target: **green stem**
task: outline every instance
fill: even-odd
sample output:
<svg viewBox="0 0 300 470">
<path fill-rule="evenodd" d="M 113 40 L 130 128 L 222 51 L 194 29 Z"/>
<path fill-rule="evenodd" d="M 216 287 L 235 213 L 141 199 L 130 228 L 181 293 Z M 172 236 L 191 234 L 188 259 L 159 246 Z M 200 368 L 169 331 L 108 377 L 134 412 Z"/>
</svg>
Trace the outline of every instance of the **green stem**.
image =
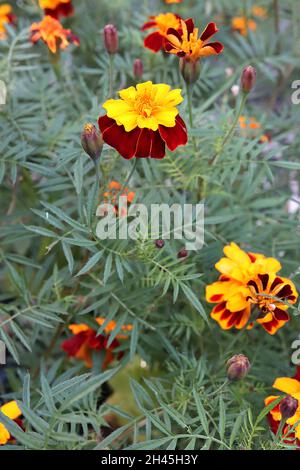
<svg viewBox="0 0 300 470">
<path fill-rule="evenodd" d="M 94 186 L 94 192 L 91 207 L 92 205 L 92 209 L 90 215 L 90 224 L 92 224 L 92 219 L 95 214 L 95 210 L 97 206 L 99 190 L 100 180 L 100 170 L 99 163 L 96 159 L 96 161 L 94 161 L 95 169 L 95 176 L 96 180 Z"/>
<path fill-rule="evenodd" d="M 193 128 L 193 122 L 192 105 L 192 85 L 186 83 L 187 96 L 188 102 L 188 107 L 189 119 L 190 127 Z"/>
<path fill-rule="evenodd" d="M 281 42 L 279 38 L 280 32 L 280 13 L 279 0 L 273 0 L 274 18 L 274 27 L 277 40 L 276 50 L 277 54 L 280 54 L 281 52 Z"/>
<path fill-rule="evenodd" d="M 56 53 L 52 53 L 49 49 L 49 60 L 51 64 L 55 75 L 58 81 L 60 81 L 62 77 L 61 68 L 60 58 L 60 54 L 58 50 Z"/>
<path fill-rule="evenodd" d="M 229 385 L 230 382 L 227 378 L 225 381 L 218 389 L 207 395 L 207 397 L 210 397 L 218 394 L 225 388 Z"/>
<path fill-rule="evenodd" d="M 115 55 L 113 54 L 109 54 L 109 95 L 111 98 L 113 94 L 114 84 L 114 59 Z"/>
<path fill-rule="evenodd" d="M 138 160 L 136 157 L 132 168 L 128 176 L 121 189 L 120 188 L 120 192 L 121 194 L 129 183 L 136 169 Z"/>
<path fill-rule="evenodd" d="M 193 129 L 194 127 L 193 120 L 192 101 L 192 94 L 193 92 L 192 85 L 186 82 L 187 98 L 188 104 L 188 108 L 189 120 L 190 128 Z M 195 153 L 197 150 L 196 140 L 194 136 L 193 135 L 192 140 Z"/>
<path fill-rule="evenodd" d="M 226 145 L 230 140 L 235 130 L 245 105 L 248 95 L 247 93 L 243 93 L 243 96 L 237 113 L 233 123 L 231 127 L 225 137 L 222 143 L 220 150 L 218 150 L 211 160 L 211 165 L 214 165 L 213 166 L 217 163 L 219 158 L 223 151 Z"/>
</svg>

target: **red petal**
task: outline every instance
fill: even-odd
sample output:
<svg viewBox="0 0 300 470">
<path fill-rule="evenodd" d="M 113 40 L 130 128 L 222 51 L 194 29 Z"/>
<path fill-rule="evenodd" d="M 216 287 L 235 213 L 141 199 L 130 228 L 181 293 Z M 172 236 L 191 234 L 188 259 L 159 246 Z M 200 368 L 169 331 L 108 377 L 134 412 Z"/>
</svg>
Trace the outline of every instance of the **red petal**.
<svg viewBox="0 0 300 470">
<path fill-rule="evenodd" d="M 296 379 L 300 382 L 300 366 L 297 367 L 296 375 L 293 377 Z"/>
<path fill-rule="evenodd" d="M 140 158 L 146 158 L 150 156 L 151 143 L 152 139 L 151 130 L 146 128 L 142 129 L 140 129 L 139 137 L 138 138 L 135 153 L 135 157 Z"/>
<path fill-rule="evenodd" d="M 181 41 L 182 35 L 179 31 L 173 28 L 169 28 L 167 31 L 168 36 L 169 35 L 172 35 L 176 37 L 177 39 Z"/>
<path fill-rule="evenodd" d="M 187 27 L 188 33 L 191 34 L 193 32 L 194 28 L 195 28 L 193 19 L 191 18 L 190 18 L 186 20 L 185 23 Z"/>
<path fill-rule="evenodd" d="M 141 28 L 142 32 L 143 31 L 145 30 L 156 26 L 156 22 L 154 21 L 148 21 L 150 22 L 146 22 Z"/>
<path fill-rule="evenodd" d="M 157 132 L 151 131 L 153 132 L 152 137 L 152 144 L 150 150 L 150 156 L 151 158 L 162 159 L 165 155 L 165 143 L 163 139 L 161 137 L 160 132 L 156 131 Z"/>
<path fill-rule="evenodd" d="M 200 39 L 203 41 L 205 41 L 209 39 L 215 34 L 219 31 L 215 23 L 213 22 L 212 22 L 208 24 L 202 34 L 201 33 Z"/>
<path fill-rule="evenodd" d="M 87 332 L 81 332 L 64 341 L 61 345 L 61 347 L 70 357 L 74 357 L 77 353 L 86 340 L 87 338 Z"/>
<path fill-rule="evenodd" d="M 288 284 L 285 285 L 285 286 L 281 288 L 279 292 L 277 292 L 276 296 L 279 298 L 285 299 L 293 294 L 291 286 Z"/>
<path fill-rule="evenodd" d="M 118 126 L 114 120 L 105 115 L 99 118 L 98 122 L 102 135 L 104 141 L 109 145 L 114 148 L 118 151 L 120 155 L 126 159 L 130 159 L 135 155 L 135 151 L 138 137 L 139 137 L 139 129 L 137 128 L 129 132 L 126 132 L 123 125 Z"/>
<path fill-rule="evenodd" d="M 258 278 L 259 278 L 262 284 L 263 290 L 266 290 L 269 280 L 269 275 L 267 274 L 258 274 Z"/>
<path fill-rule="evenodd" d="M 74 13 L 74 9 L 71 3 L 71 2 L 66 4 L 62 4 L 58 6 L 54 9 L 45 9 L 45 15 L 47 15 L 52 16 L 52 17 L 57 19 L 61 16 L 67 17 L 73 15 Z"/>
<path fill-rule="evenodd" d="M 214 48 L 214 50 L 216 54 L 220 54 L 223 50 L 224 48 L 223 44 L 222 44 L 219 42 L 213 42 L 215 43 L 210 43 L 206 44 L 203 48 L 204 49 L 207 47 L 211 47 L 213 50 Z"/>
<path fill-rule="evenodd" d="M 274 312 L 275 318 L 279 321 L 289 321 L 290 318 L 287 312 L 278 308 L 276 308 Z"/>
<path fill-rule="evenodd" d="M 149 49 L 153 51 L 153 52 L 157 52 L 163 48 L 164 41 L 164 37 L 159 34 L 161 33 L 157 32 L 153 32 L 144 39 L 144 46 Z"/>
<path fill-rule="evenodd" d="M 162 139 L 163 139 L 170 150 L 173 151 L 180 145 L 186 145 L 188 140 L 186 125 L 179 115 L 176 118 L 176 125 L 172 128 L 159 125 L 159 131 Z"/>
<path fill-rule="evenodd" d="M 140 133 L 137 141 L 135 153 L 135 157 L 140 158 L 145 158 L 149 157 L 156 158 L 163 158 L 165 155 L 165 145 L 158 131 L 154 132 L 155 131 L 145 128 L 143 129 L 139 129 Z"/>
<path fill-rule="evenodd" d="M 273 282 L 270 288 L 270 292 L 274 290 L 278 285 L 283 284 L 284 281 L 281 278 L 277 277 L 276 277 Z"/>
</svg>

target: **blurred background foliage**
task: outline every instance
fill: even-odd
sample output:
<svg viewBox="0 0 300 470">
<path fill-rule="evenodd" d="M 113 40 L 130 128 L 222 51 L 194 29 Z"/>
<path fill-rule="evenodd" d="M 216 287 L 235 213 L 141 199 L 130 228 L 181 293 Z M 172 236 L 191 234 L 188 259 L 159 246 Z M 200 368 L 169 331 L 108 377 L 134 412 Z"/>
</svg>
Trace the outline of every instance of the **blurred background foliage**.
<svg viewBox="0 0 300 470">
<path fill-rule="evenodd" d="M 272 436 L 261 412 L 264 398 L 269 392 L 275 377 L 291 374 L 292 343 L 300 333 L 299 312 L 295 309 L 290 323 L 273 338 L 260 329 L 224 332 L 209 318 L 210 306 L 205 303 L 205 285 L 218 278 L 214 266 L 227 242 L 235 241 L 244 248 L 278 258 L 283 266 L 283 274 L 292 278 L 300 290 L 299 197 L 300 105 L 291 104 L 292 82 L 299 78 L 299 37 L 300 5 L 294 1 L 186 0 L 181 4 L 168 7 L 184 17 L 193 17 L 200 30 L 210 21 L 216 21 L 220 29 L 217 38 L 225 44 L 224 54 L 205 60 L 193 96 L 194 128 L 188 132 L 198 140 L 198 151 L 194 152 L 192 142 L 161 161 L 141 160 L 129 186 L 136 194 L 136 203 L 194 203 L 205 201 L 205 247 L 182 261 L 176 259 L 182 244 L 174 240 L 167 241 L 164 249 L 158 250 L 151 241 L 100 241 L 95 236 L 96 217 L 90 226 L 86 222 L 95 183 L 94 165 L 80 148 L 80 135 L 84 122 L 96 122 L 108 93 L 108 57 L 103 47 L 102 28 L 109 21 L 117 26 L 120 36 L 120 49 L 116 59 L 116 90 L 135 84 L 133 60 L 140 57 L 144 65 L 143 81 L 164 82 L 184 89 L 176 58 L 152 53 L 144 48 L 140 27 L 149 15 L 169 10 L 164 2 L 145 0 L 74 0 L 75 16 L 62 21 L 81 39 L 80 47 L 61 52 L 62 80 L 55 78 L 44 44 L 31 46 L 28 26 L 41 15 L 34 0 L 11 2 L 18 19 L 17 27 L 9 27 L 7 40 L 0 43 L 0 78 L 7 86 L 7 103 L 0 106 L 0 259 L 0 334 L 8 349 L 8 365 L 1 369 L 0 383 L 1 401 L 16 398 L 21 401 L 26 423 L 25 433 L 1 417 L 18 441 L 12 448 L 83 449 L 87 448 L 280 449 L 285 445 Z M 134 325 L 128 339 L 122 343 L 123 358 L 106 372 L 100 373 L 99 363 L 89 372 L 80 364 L 66 358 L 59 344 L 68 337 L 67 325 L 71 322 L 93 324 L 96 315 L 116 320 L 116 335 L 124 323 Z M 232 121 L 237 99 L 234 91 L 243 67 L 249 64 L 256 66 L 258 73 L 257 85 L 249 100 L 244 114 L 257 120 L 261 126 L 257 134 L 248 134 L 238 128 L 215 166 L 211 161 Z M 99 193 L 100 202 L 110 180 L 124 182 L 133 166 L 105 145 L 101 160 L 103 170 Z M 252 362 L 251 373 L 240 383 L 221 388 L 226 376 L 225 362 L 234 353 L 245 353 Z M 231 30 L 231 18 L 251 12 L 254 5 L 266 7 L 267 18 L 257 18 L 257 29 L 245 37 Z M 180 111 L 187 121 L 187 104 L 185 100 Z M 267 135 L 267 141 L 261 142 L 261 135 Z"/>
</svg>

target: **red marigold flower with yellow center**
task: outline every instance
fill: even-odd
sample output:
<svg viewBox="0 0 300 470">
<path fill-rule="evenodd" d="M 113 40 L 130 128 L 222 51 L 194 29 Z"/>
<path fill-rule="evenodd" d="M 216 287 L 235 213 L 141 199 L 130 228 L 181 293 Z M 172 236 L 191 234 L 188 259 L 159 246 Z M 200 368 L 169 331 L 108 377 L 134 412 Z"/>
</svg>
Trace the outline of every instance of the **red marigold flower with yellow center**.
<svg viewBox="0 0 300 470">
<path fill-rule="evenodd" d="M 254 31 L 256 31 L 257 27 L 257 26 L 256 22 L 252 19 L 247 18 L 243 16 L 239 17 L 236 17 L 232 18 L 231 24 L 232 26 L 232 30 L 237 32 L 244 36 L 247 36 L 249 30 Z"/>
<path fill-rule="evenodd" d="M 162 159 L 165 155 L 165 145 L 173 152 L 179 145 L 185 145 L 188 139 L 185 123 L 179 115 L 177 107 L 183 100 L 180 89 L 171 90 L 168 84 L 154 84 L 149 81 L 125 89 L 118 92 L 121 99 L 110 99 L 102 105 L 108 114 L 99 118 L 99 127 L 102 133 L 103 140 L 118 151 L 121 156 L 127 159 L 135 157 L 140 158 L 148 157 Z"/>
<path fill-rule="evenodd" d="M 72 34 L 71 30 L 67 29 L 64 29 L 60 22 L 56 19 L 51 16 L 46 15 L 41 22 L 32 24 L 30 29 L 31 33 L 31 41 L 34 43 L 41 39 L 45 42 L 52 53 L 56 53 L 58 48 L 63 49 L 67 48 L 71 44 L 69 43 L 74 43 L 75 45 L 79 45 L 79 41 L 78 37 Z"/>
<path fill-rule="evenodd" d="M 114 361 L 114 359 L 122 359 L 122 353 L 116 353 L 114 350 L 120 346 L 120 339 L 127 339 L 127 334 L 118 334 L 109 345 L 110 333 L 115 330 L 116 325 L 115 321 L 111 321 L 105 326 L 103 334 L 97 335 L 97 330 L 85 324 L 73 324 L 69 325 L 69 328 L 73 334 L 73 336 L 62 343 L 61 348 L 67 353 L 69 357 L 74 357 L 85 362 L 86 367 L 90 368 L 93 364 L 92 356 L 94 352 L 104 352 L 104 356 L 102 364 L 103 370 L 107 368 L 110 363 Z M 121 329 L 124 333 L 132 330 L 132 325 L 124 325 Z M 95 319 L 99 326 L 104 325 L 105 318 L 99 317 Z"/>
<path fill-rule="evenodd" d="M 12 12 L 12 8 L 11 5 L 5 3 L 5 4 L 0 5 L 0 40 L 6 38 L 6 29 L 5 25 L 14 23 L 15 17 Z"/>
<path fill-rule="evenodd" d="M 22 420 L 19 419 L 22 414 L 22 412 L 18 406 L 16 401 L 11 401 L 7 403 L 0 407 L 0 411 L 6 416 L 17 423 L 21 428 L 22 426 Z M 8 442 L 15 439 L 11 436 L 11 434 L 10 433 L 5 426 L 1 423 L 0 424 L 0 445 L 4 445 Z"/>
<path fill-rule="evenodd" d="M 286 436 L 285 442 L 290 445 L 292 444 L 300 446 L 300 366 L 298 366 L 296 375 L 292 378 L 286 377 L 277 378 L 272 387 L 284 393 L 288 396 L 283 398 L 268 414 L 268 421 L 271 429 L 274 434 L 277 434 L 281 421 L 284 420 L 284 425 L 282 431 L 283 436 Z M 273 395 L 265 398 L 265 407 L 281 397 L 277 395 Z M 295 430 L 291 431 L 291 427 L 295 426 L 296 424 Z M 288 401 L 286 404 L 285 402 L 288 397 Z"/>
<path fill-rule="evenodd" d="M 57 19 L 61 16 L 62 16 L 66 17 L 71 15 L 74 13 L 74 9 L 72 5 L 72 1 L 70 0 L 39 0 L 39 5 L 41 9 L 43 9 L 46 15 L 49 15 Z"/>
<path fill-rule="evenodd" d="M 281 268 L 280 263 L 274 258 L 266 258 L 263 254 L 242 251 L 234 242 L 224 248 L 225 257 L 220 260 L 214 267 L 221 273 L 220 280 L 206 287 L 206 301 L 217 304 L 211 312 L 211 317 L 218 322 L 222 329 L 226 330 L 232 328 L 241 329 L 245 327 L 249 329 L 253 327 L 255 322 L 259 324 L 270 334 L 274 334 L 290 319 L 286 311 L 289 304 L 294 304 L 298 296 L 294 284 L 289 280 L 275 275 Z"/>
<path fill-rule="evenodd" d="M 157 52 L 164 48 L 167 35 L 167 31 L 171 28 L 178 29 L 180 26 L 180 17 L 172 13 L 163 13 L 156 16 L 149 17 L 149 21 L 144 24 L 141 29 L 144 31 L 148 29 L 155 29 L 155 31 L 150 34 L 144 39 L 144 43 L 145 47 L 151 50 L 156 53 Z"/>
<path fill-rule="evenodd" d="M 207 25 L 205 29 L 199 37 L 199 29 L 194 27 L 194 21 L 191 19 L 180 21 L 180 26 L 178 29 L 170 28 L 167 33 L 167 39 L 165 49 L 168 53 L 175 54 L 181 58 L 194 62 L 198 61 L 202 57 L 204 57 L 219 54 L 223 51 L 224 47 L 220 42 L 208 42 L 218 31 L 216 24 L 212 22 Z"/>
</svg>

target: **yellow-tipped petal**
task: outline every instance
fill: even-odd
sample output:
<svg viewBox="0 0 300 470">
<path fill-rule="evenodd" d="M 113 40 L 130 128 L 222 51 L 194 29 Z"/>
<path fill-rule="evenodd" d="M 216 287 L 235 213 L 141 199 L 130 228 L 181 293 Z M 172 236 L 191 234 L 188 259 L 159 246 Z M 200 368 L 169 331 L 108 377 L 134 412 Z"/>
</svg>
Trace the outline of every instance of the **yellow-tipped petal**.
<svg viewBox="0 0 300 470">
<path fill-rule="evenodd" d="M 284 378 L 277 378 L 274 383 L 273 387 L 287 394 L 292 395 L 296 393 L 300 392 L 300 382 L 297 380 L 292 378 L 286 377 L 282 377 Z"/>
<path fill-rule="evenodd" d="M 10 401 L 1 407 L 0 409 L 2 413 L 11 419 L 14 420 L 21 416 L 22 414 L 22 412 L 17 404 L 17 402 L 15 401 Z"/>
</svg>

